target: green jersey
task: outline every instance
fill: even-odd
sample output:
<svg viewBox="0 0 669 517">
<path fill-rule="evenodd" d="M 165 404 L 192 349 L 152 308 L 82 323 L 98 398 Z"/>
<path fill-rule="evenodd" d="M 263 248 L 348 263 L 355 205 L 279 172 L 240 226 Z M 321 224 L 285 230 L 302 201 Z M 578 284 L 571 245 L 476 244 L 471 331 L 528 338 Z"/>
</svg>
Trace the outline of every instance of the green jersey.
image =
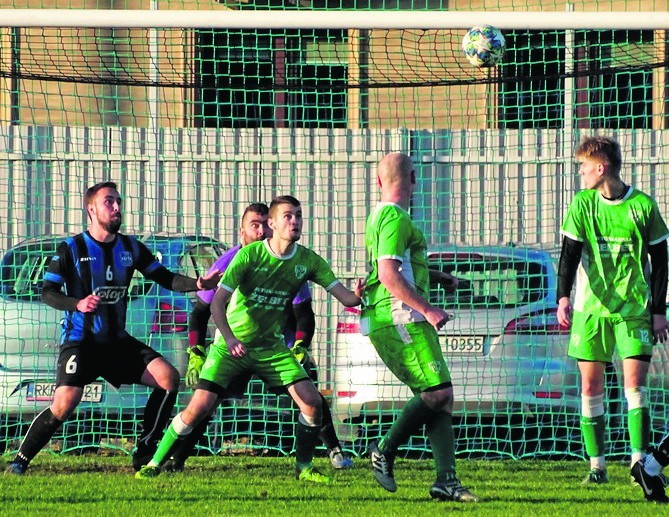
<svg viewBox="0 0 669 517">
<path fill-rule="evenodd" d="M 424 315 L 395 298 L 380 282 L 378 276 L 378 264 L 380 260 L 393 259 L 402 262 L 401 272 L 406 281 L 423 297 L 429 298 L 429 271 L 427 261 L 427 247 L 425 237 L 421 231 L 413 222 L 408 212 L 396 204 L 383 202 L 378 204 L 367 219 L 366 228 L 366 245 L 370 271 L 363 297 L 363 306 L 361 318 L 361 332 L 366 335 L 375 330 L 393 325 L 425 321 Z"/>
<path fill-rule="evenodd" d="M 647 195 L 631 188 L 622 200 L 606 200 L 597 190 L 586 190 L 578 193 L 571 204 L 562 228 L 563 235 L 584 244 L 577 278 L 574 310 L 604 316 L 617 315 L 625 318 L 648 315 L 650 298 L 648 248 L 667 239 L 669 231 L 654 201 Z"/>
<path fill-rule="evenodd" d="M 339 283 L 327 262 L 317 254 L 309 249 L 296 244 L 290 256 L 280 257 L 273 253 L 269 246 L 268 241 L 264 240 L 242 247 L 225 271 L 218 286 L 233 293 L 227 309 L 228 322 L 235 337 L 245 344 L 261 347 L 270 347 L 283 340 L 282 331 L 286 322 L 286 311 L 305 281 L 311 280 L 329 290 Z M 217 329 L 215 341 L 223 338 Z"/>
</svg>

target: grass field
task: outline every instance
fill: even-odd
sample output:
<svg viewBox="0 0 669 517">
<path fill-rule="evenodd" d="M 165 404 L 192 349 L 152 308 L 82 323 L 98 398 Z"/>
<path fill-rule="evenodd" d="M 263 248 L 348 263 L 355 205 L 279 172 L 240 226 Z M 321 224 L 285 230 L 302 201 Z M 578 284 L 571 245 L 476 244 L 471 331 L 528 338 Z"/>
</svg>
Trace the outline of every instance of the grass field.
<svg viewBox="0 0 669 517">
<path fill-rule="evenodd" d="M 669 515 L 669 508 L 644 501 L 640 488 L 630 484 L 629 467 L 621 463 L 609 464 L 610 484 L 600 486 L 581 486 L 580 481 L 587 471 L 587 463 L 580 461 L 458 460 L 459 476 L 482 500 L 475 504 L 442 503 L 431 500 L 427 492 L 433 477 L 431 461 L 398 459 L 396 466 L 397 493 L 384 492 L 374 481 L 368 460 L 358 458 L 354 470 L 335 472 L 335 483 L 329 487 L 298 483 L 293 476 L 293 459 L 249 456 L 198 457 L 190 459 L 185 473 L 164 474 L 154 480 L 134 480 L 128 456 L 54 456 L 39 454 L 28 473 L 21 477 L 0 475 L 0 507 L 4 515 L 214 515 L 368 515 L 423 516 L 454 512 L 487 515 Z M 331 471 L 325 458 L 317 458 L 315 463 L 325 471 Z"/>
</svg>

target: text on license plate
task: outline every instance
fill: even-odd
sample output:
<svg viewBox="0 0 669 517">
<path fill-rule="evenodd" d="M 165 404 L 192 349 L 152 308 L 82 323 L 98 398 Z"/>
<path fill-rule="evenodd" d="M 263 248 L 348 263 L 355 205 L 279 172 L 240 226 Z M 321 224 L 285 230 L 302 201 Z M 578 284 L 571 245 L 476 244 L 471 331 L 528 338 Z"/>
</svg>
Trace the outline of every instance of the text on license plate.
<svg viewBox="0 0 669 517">
<path fill-rule="evenodd" d="M 54 382 L 36 382 L 28 384 L 26 394 L 26 401 L 52 401 L 55 390 L 56 386 Z M 90 402 L 97 403 L 102 401 L 103 385 L 101 382 L 95 382 L 84 386 L 82 401 L 85 402 Z"/>
<path fill-rule="evenodd" d="M 484 336 L 444 336 L 445 344 L 445 349 L 447 353 L 453 353 L 474 354 L 483 353 Z"/>
</svg>

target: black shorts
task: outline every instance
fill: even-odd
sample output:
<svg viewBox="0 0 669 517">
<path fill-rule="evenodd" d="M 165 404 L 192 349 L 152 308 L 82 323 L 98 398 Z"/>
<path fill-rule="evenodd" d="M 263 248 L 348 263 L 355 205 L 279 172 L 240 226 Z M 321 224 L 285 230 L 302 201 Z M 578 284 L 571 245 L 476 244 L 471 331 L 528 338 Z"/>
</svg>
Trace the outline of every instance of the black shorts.
<svg viewBox="0 0 669 517">
<path fill-rule="evenodd" d="M 142 376 L 148 364 L 155 359 L 162 356 L 153 349 L 131 336 L 108 343 L 102 343 L 94 341 L 65 342 L 62 346 L 59 355 L 57 367 L 57 379 L 56 386 L 67 386 L 82 387 L 101 377 L 117 388 L 122 384 L 140 384 Z"/>
</svg>

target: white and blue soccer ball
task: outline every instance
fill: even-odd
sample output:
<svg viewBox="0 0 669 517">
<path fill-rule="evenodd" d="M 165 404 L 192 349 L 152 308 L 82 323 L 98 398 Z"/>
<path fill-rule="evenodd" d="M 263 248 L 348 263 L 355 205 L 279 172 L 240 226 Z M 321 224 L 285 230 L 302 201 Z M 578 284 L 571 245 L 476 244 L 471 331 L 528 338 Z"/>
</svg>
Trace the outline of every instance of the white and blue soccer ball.
<svg viewBox="0 0 669 517">
<path fill-rule="evenodd" d="M 468 61 L 473 65 L 477 67 L 492 67 L 500 62 L 504 54 L 506 47 L 506 41 L 501 31 L 497 28 L 490 25 L 482 25 L 471 28 L 466 34 L 461 45 Z"/>
</svg>

